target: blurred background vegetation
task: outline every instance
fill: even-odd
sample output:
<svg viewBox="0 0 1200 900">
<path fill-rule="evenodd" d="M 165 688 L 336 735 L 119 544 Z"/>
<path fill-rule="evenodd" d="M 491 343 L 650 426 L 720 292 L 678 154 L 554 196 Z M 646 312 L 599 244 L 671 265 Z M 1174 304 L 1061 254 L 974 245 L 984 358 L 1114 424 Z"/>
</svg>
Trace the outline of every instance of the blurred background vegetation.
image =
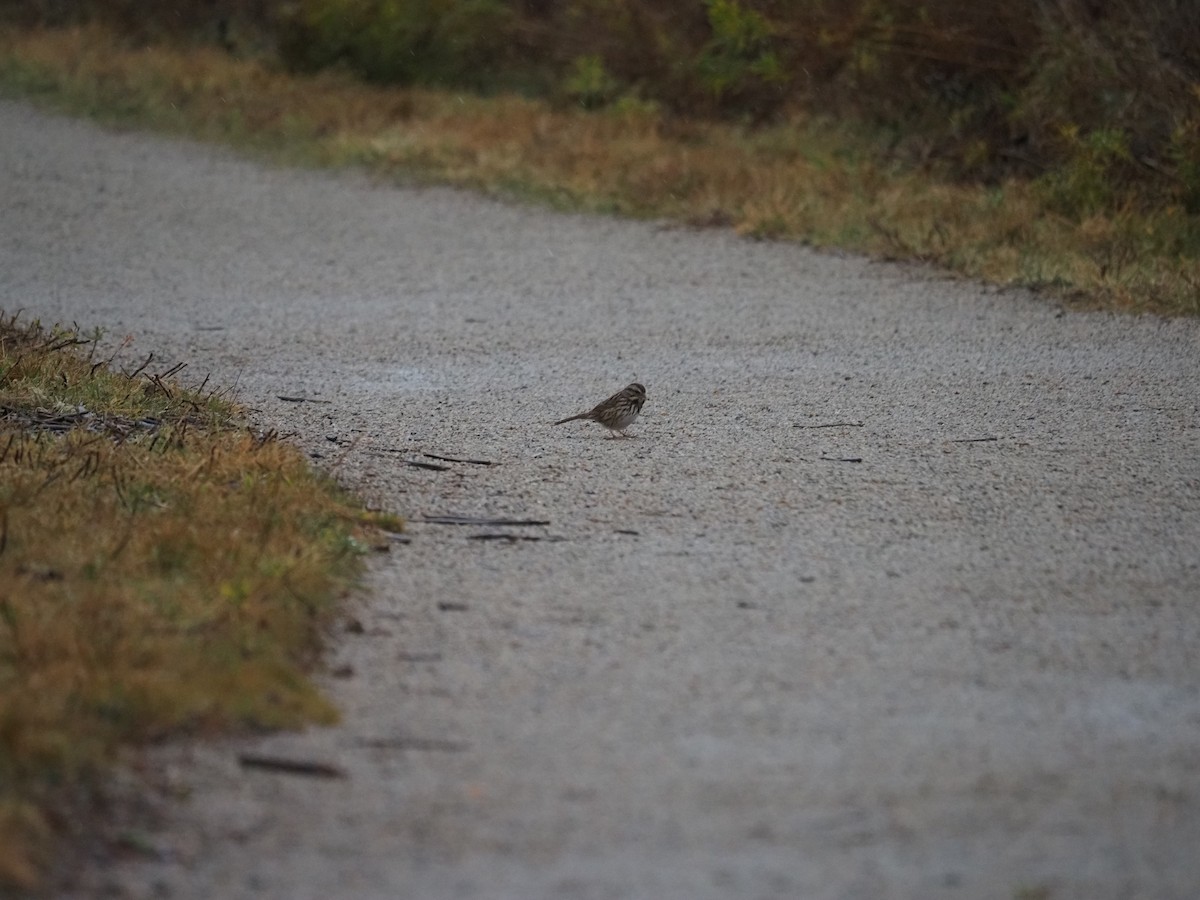
<svg viewBox="0 0 1200 900">
<path fill-rule="evenodd" d="M 1015 175 L 1037 181 L 1049 209 L 1077 220 L 1104 210 L 1171 207 L 1200 215 L 1200 4 L 1192 0 L 1012 0 L 1006 3 L 921 0 L 189 0 L 0 0 L 0 13 L 9 23 L 64 25 L 98 20 L 133 39 L 223 43 L 232 53 L 274 56 L 293 72 L 340 68 L 370 82 L 462 88 L 484 93 L 511 91 L 591 108 L 637 105 L 682 118 L 730 119 L 753 126 L 799 114 L 820 115 L 862 123 L 887 135 L 882 148 L 895 161 L 929 168 L 944 177 L 992 182 Z"/>
</svg>

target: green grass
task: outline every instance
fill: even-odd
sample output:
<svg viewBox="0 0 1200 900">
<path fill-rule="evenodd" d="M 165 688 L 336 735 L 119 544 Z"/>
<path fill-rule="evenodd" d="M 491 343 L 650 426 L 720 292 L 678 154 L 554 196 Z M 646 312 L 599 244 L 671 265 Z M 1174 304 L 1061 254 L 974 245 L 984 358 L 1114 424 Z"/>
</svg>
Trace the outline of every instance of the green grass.
<svg viewBox="0 0 1200 900">
<path fill-rule="evenodd" d="M 625 102 L 594 112 L 506 94 L 484 98 L 446 90 L 377 87 L 329 70 L 313 76 L 291 76 L 268 58 L 239 59 L 212 47 L 130 43 L 103 28 L 14 31 L 0 39 L 0 84 L 7 92 L 108 122 L 154 128 L 227 143 L 280 162 L 362 167 L 397 180 L 435 181 L 533 200 L 562 208 L 731 226 L 745 235 L 850 249 L 879 257 L 923 261 L 994 283 L 1045 290 L 1062 299 L 1089 306 L 1174 315 L 1200 315 L 1200 219 L 1175 206 L 1149 210 L 1130 205 L 1085 213 L 1064 210 L 1065 198 L 1096 186 L 1096 173 L 1086 165 L 1064 182 L 1011 178 L 995 185 L 949 181 L 887 159 L 881 148 L 891 138 L 860 126 L 803 115 L 762 129 L 666 116 L 652 104 Z"/>
<path fill-rule="evenodd" d="M 63 797 L 100 777 L 120 747 L 172 736 L 334 721 L 337 713 L 306 677 L 336 602 L 358 574 L 364 526 L 400 527 L 395 518 L 370 516 L 326 479 L 312 471 L 296 448 L 238 426 L 238 407 L 215 394 L 182 388 L 168 373 L 121 373 L 95 354 L 96 338 L 24 324 L 0 313 L 0 887 L 32 887 L 54 846 L 53 810 Z"/>
</svg>

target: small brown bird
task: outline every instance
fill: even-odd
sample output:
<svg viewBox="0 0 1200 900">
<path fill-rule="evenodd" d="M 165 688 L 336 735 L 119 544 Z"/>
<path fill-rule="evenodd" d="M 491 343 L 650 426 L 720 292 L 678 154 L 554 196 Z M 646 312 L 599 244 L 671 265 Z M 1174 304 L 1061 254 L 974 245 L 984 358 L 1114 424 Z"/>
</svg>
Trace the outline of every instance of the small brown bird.
<svg viewBox="0 0 1200 900">
<path fill-rule="evenodd" d="M 625 431 L 638 417 L 646 398 L 645 388 L 642 384 L 634 382 L 602 402 L 589 411 L 565 418 L 553 424 L 558 425 L 577 420 L 590 420 L 598 423 L 613 432 L 625 437 Z"/>
</svg>

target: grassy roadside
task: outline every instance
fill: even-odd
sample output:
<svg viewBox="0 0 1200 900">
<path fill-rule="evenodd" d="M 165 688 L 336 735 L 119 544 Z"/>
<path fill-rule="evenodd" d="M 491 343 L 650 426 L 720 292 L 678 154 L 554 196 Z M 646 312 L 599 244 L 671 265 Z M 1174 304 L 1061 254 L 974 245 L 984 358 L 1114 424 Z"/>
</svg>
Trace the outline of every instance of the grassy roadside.
<svg viewBox="0 0 1200 900">
<path fill-rule="evenodd" d="M 850 249 L 882 257 L 925 261 L 993 283 L 1047 289 L 1083 305 L 1175 315 L 1200 315 L 1200 220 L 1173 206 L 1150 213 L 1131 208 L 1073 218 L 1054 212 L 1063 197 L 1087 192 L 1100 170 L 1090 171 L 1085 158 L 1053 185 L 1013 179 L 994 185 L 951 183 L 912 168 L 880 163 L 879 136 L 826 120 L 802 119 L 758 129 L 666 117 L 654 106 L 628 101 L 593 113 L 511 96 L 483 99 L 444 90 L 374 87 L 331 72 L 308 77 L 288 75 L 268 60 L 236 58 L 216 48 L 160 44 L 134 45 L 99 27 L 11 32 L 0 37 L 0 88 L 111 122 L 152 127 L 236 145 L 278 160 L 326 165 L 356 165 L 399 178 L 413 177 L 535 199 L 560 207 L 666 218 L 698 225 L 732 226 L 744 234 Z"/>
<path fill-rule="evenodd" d="M 268 728 L 334 720 L 336 712 L 304 676 L 339 596 L 358 572 L 361 533 L 372 518 L 311 469 L 296 448 L 236 426 L 237 407 L 210 393 L 184 389 L 167 373 L 120 373 L 95 355 L 95 341 L 72 332 L 25 325 L 0 312 L 0 889 L 34 887 L 55 843 L 54 809 L 63 798 L 95 783 L 120 747 L 180 734 L 210 734 L 234 728 Z"/>
</svg>

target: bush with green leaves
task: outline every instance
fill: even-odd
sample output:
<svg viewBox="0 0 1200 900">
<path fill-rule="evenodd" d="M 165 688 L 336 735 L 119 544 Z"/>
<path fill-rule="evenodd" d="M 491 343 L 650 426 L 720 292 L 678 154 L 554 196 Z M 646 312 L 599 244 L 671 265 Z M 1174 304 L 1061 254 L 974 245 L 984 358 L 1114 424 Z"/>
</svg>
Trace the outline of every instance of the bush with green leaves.
<svg viewBox="0 0 1200 900">
<path fill-rule="evenodd" d="M 279 47 L 284 60 L 295 69 L 309 71 L 342 64 L 367 80 L 386 83 L 458 85 L 483 90 L 502 80 L 518 62 L 510 57 L 515 16 L 512 7 L 501 0 L 303 0 L 280 18 Z"/>
</svg>

